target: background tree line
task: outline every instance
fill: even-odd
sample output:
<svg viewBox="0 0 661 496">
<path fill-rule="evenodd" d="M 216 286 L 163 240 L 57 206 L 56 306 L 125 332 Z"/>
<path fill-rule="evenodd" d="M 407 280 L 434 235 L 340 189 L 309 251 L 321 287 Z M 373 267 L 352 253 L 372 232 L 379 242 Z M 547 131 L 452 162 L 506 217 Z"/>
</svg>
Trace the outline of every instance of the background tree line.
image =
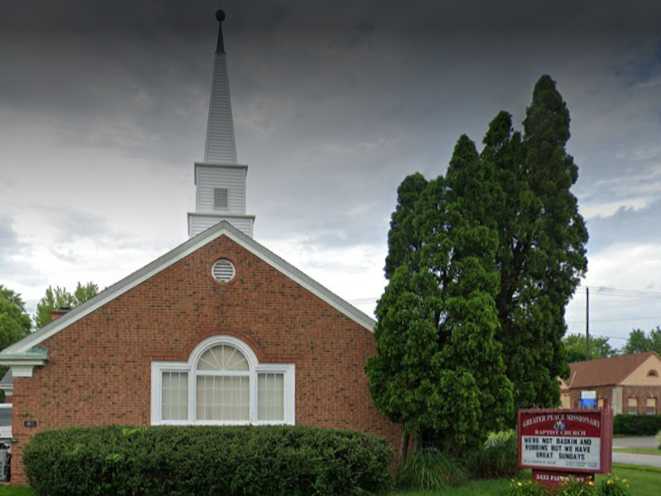
<svg viewBox="0 0 661 496">
<path fill-rule="evenodd" d="M 72 293 L 65 288 L 57 286 L 54 288 L 50 286 L 46 289 L 44 297 L 37 303 L 35 315 L 31 318 L 27 311 L 25 303 L 20 294 L 0 284 L 0 350 L 20 340 L 31 332 L 44 326 L 51 320 L 51 311 L 60 308 L 74 308 L 97 295 L 99 287 L 92 281 L 82 285 L 79 281 Z"/>
<path fill-rule="evenodd" d="M 585 334 L 574 333 L 567 335 L 563 341 L 569 362 L 583 361 L 591 359 L 604 358 L 618 355 L 654 351 L 661 356 L 661 327 L 657 327 L 647 332 L 640 329 L 633 329 L 630 333 L 624 346 L 620 349 L 611 346 L 607 337 L 591 335 L 589 341 L 589 353 Z"/>
</svg>

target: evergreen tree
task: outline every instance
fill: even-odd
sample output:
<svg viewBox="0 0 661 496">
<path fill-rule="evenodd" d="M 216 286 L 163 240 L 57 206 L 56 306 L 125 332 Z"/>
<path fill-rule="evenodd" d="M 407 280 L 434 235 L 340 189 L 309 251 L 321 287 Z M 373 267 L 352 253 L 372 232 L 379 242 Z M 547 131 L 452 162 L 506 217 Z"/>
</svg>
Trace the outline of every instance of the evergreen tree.
<svg viewBox="0 0 661 496">
<path fill-rule="evenodd" d="M 29 316 L 26 311 L 24 302 L 19 294 L 1 285 L 0 286 L 0 350 L 5 348 L 18 341 L 29 334 L 31 329 L 31 322 Z"/>
<path fill-rule="evenodd" d="M 412 434 L 436 433 L 438 445 L 459 448 L 475 445 L 487 429 L 496 430 L 507 416 L 512 422 L 511 394 L 516 407 L 553 406 L 559 403 L 558 377 L 568 373 L 567 358 L 562 339 L 566 331 L 564 309 L 587 268 L 586 249 L 587 231 L 570 188 L 578 178 L 577 167 L 565 149 L 569 136 L 569 112 L 551 77 L 543 76 L 536 84 L 524 123 L 524 134 L 513 130 L 510 113 L 500 112 L 489 125 L 480 154 L 467 136 L 459 138 L 446 176 L 427 182 L 420 174 L 407 177 L 398 192 L 398 204 L 391 223 L 386 274 L 390 281 L 377 307 L 377 354 L 367 366 L 372 395 L 379 409 Z M 447 395 L 454 395 L 451 405 Z"/>
<path fill-rule="evenodd" d="M 501 241 L 511 248 L 509 268 L 504 265 L 501 274 L 508 273 L 510 280 L 501 283 L 501 291 L 499 312 L 503 329 L 501 336 L 504 347 L 510 351 L 506 355 L 508 375 L 515 385 L 515 399 L 518 407 L 553 406 L 559 403 L 558 377 L 568 374 L 567 362 L 561 340 L 566 332 L 565 308 L 587 268 L 586 245 L 588 236 L 584 221 L 578 210 L 577 200 L 570 190 L 578 179 L 578 168 L 565 148 L 570 136 L 569 128 L 570 120 L 568 109 L 550 76 L 542 76 L 535 86 L 532 103 L 525 114 L 523 143 L 524 151 L 523 168 L 529 185 L 521 192 L 525 199 L 512 222 L 514 237 Z"/>
<path fill-rule="evenodd" d="M 75 291 L 71 294 L 66 288 L 57 286 L 54 288 L 50 286 L 47 288 L 44 297 L 38 302 L 34 318 L 36 327 L 41 328 L 51 321 L 51 312 L 59 308 L 73 308 L 85 302 L 98 294 L 98 287 L 94 282 L 89 282 L 83 285 L 78 281 Z"/>
<path fill-rule="evenodd" d="M 384 271 L 387 279 L 391 277 L 396 269 L 406 260 L 411 264 L 412 254 L 419 251 L 421 244 L 418 231 L 415 225 L 415 204 L 427 186 L 427 181 L 421 173 L 415 173 L 405 178 L 398 188 L 397 205 L 391 217 L 390 228 L 388 235 L 388 254 L 386 258 Z"/>
<path fill-rule="evenodd" d="M 415 246 L 402 251 L 402 263 L 394 272 L 376 311 L 378 322 L 375 330 L 378 354 L 368 362 L 367 370 L 372 395 L 378 408 L 419 440 L 423 436 L 448 452 L 456 454 L 479 445 L 490 430 L 498 430 L 512 414 L 512 387 L 506 376 L 501 347 L 494 337 L 499 325 L 494 300 L 499 278 L 494 266 L 498 239 L 494 230 L 477 222 L 472 201 L 487 194 L 480 179 L 484 174 L 474 144 L 463 135 L 458 142 L 446 178 L 441 177 L 429 183 L 413 207 L 413 225 L 422 236 L 408 246 Z M 405 436 L 402 447 L 408 446 Z"/>
<path fill-rule="evenodd" d="M 568 374 L 567 359 L 562 343 L 566 328 L 564 317 L 565 308 L 587 266 L 586 250 L 587 232 L 584 222 L 578 211 L 577 200 L 570 190 L 578 176 L 578 169 L 564 148 L 569 138 L 569 112 L 552 79 L 543 75 L 534 88 L 532 105 L 527 110 L 523 136 L 512 129 L 511 115 L 501 111 L 491 122 L 485 138 L 481 159 L 493 167 L 498 191 L 484 221 L 497 223 L 499 236 L 497 264 L 500 275 L 499 291 L 496 299 L 501 329 L 499 340 L 503 343 L 509 379 L 514 382 L 516 408 L 556 405 L 559 400 L 557 377 Z"/>
</svg>

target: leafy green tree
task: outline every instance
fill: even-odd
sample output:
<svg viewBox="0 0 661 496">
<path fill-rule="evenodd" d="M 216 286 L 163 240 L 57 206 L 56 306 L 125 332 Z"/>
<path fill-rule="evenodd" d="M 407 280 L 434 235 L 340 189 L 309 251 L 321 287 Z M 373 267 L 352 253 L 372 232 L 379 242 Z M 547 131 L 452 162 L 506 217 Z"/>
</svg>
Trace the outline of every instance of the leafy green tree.
<svg viewBox="0 0 661 496">
<path fill-rule="evenodd" d="M 47 288 L 44 296 L 37 305 L 36 312 L 34 318 L 36 327 L 40 328 L 51 322 L 51 314 L 53 310 L 60 308 L 73 308 L 85 302 L 98 294 L 98 286 L 91 281 L 83 285 L 78 281 L 76 288 L 72 294 L 66 288 L 57 286 L 54 288 L 50 286 Z"/>
<path fill-rule="evenodd" d="M 640 329 L 634 329 L 630 333 L 623 351 L 627 354 L 654 351 L 661 356 L 661 327 L 657 327 L 649 332 L 649 335 L 644 331 Z"/>
<path fill-rule="evenodd" d="M 588 355 L 585 336 L 580 334 L 569 334 L 564 337 L 563 342 L 565 350 L 565 354 L 569 363 L 591 359 L 611 357 L 617 354 L 617 350 L 611 347 L 606 337 L 594 336 L 590 336 L 590 354 Z"/>
<path fill-rule="evenodd" d="M 31 321 L 29 316 L 26 311 L 24 302 L 19 294 L 1 285 L 0 286 L 0 349 L 3 349 L 21 339 L 29 334 L 31 329 Z"/>
<path fill-rule="evenodd" d="M 98 285 L 92 282 L 89 282 L 83 285 L 78 281 L 76 288 L 73 293 L 74 306 L 77 306 L 85 302 L 94 297 L 98 294 L 99 290 Z"/>
<path fill-rule="evenodd" d="M 405 458 L 409 433 L 418 441 L 424 437 L 448 452 L 457 454 L 468 448 L 478 447 L 489 431 L 501 429 L 512 412 L 512 387 L 506 376 L 501 347 L 494 337 L 499 325 L 494 301 L 498 280 L 495 264 L 497 236 L 493 230 L 477 222 L 466 198 L 481 198 L 483 182 L 478 180 L 464 184 L 463 179 L 482 175 L 480 162 L 473 143 L 463 135 L 457 143 L 447 176 L 429 182 L 412 207 L 411 220 L 414 229 L 408 232 L 421 234 L 413 243 L 402 242 L 401 263 L 390 275 L 390 281 L 376 308 L 378 322 L 375 331 L 378 354 L 368 361 L 367 370 L 372 396 L 378 408 L 391 419 L 402 424 L 404 433 L 402 449 Z M 390 230 L 401 228 L 401 224 L 393 223 Z"/>
</svg>

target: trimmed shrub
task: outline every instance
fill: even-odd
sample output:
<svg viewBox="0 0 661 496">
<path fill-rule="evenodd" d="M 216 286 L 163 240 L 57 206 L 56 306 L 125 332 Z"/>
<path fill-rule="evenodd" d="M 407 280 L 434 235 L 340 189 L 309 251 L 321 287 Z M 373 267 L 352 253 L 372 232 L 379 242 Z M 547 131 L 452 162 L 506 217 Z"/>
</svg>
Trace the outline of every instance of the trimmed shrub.
<svg viewBox="0 0 661 496">
<path fill-rule="evenodd" d="M 397 477 L 397 484 L 400 488 L 423 490 L 436 490 L 459 485 L 466 482 L 468 477 L 464 468 L 458 461 L 433 448 L 427 448 L 410 455 L 400 467 Z"/>
<path fill-rule="evenodd" d="M 347 431 L 301 427 L 204 427 L 198 426 L 126 427 L 109 427 L 59 430 L 39 433 L 26 446 L 23 459 L 30 484 L 39 496 L 87 496 L 116 495 L 120 496 L 201 495 L 221 494 L 225 496 L 302 495 L 351 495 L 375 493 L 388 487 L 391 450 L 384 440 L 374 436 Z"/>
<path fill-rule="evenodd" d="M 490 434 L 484 446 L 467 457 L 467 464 L 473 476 L 473 477 L 485 479 L 492 478 L 514 477 L 519 471 L 517 464 L 516 432 L 509 430 Z"/>
<path fill-rule="evenodd" d="M 661 415 L 616 415 L 614 418 L 614 434 L 627 435 L 639 435 L 652 436 L 661 430 Z"/>
</svg>

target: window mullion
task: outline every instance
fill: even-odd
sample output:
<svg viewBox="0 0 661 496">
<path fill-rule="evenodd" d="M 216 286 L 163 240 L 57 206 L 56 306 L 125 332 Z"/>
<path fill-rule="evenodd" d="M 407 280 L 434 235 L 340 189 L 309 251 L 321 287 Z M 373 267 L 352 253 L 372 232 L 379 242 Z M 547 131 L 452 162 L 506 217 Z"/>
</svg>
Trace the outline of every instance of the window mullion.
<svg viewBox="0 0 661 496">
<path fill-rule="evenodd" d="M 187 375 L 189 376 L 188 407 L 188 422 L 194 423 L 197 419 L 197 375 L 192 371 Z"/>
<path fill-rule="evenodd" d="M 249 387 L 250 398 L 249 405 L 249 412 L 250 422 L 254 424 L 257 420 L 258 415 L 258 407 L 257 403 L 258 399 L 257 388 L 257 373 L 254 367 L 250 370 Z"/>
</svg>

